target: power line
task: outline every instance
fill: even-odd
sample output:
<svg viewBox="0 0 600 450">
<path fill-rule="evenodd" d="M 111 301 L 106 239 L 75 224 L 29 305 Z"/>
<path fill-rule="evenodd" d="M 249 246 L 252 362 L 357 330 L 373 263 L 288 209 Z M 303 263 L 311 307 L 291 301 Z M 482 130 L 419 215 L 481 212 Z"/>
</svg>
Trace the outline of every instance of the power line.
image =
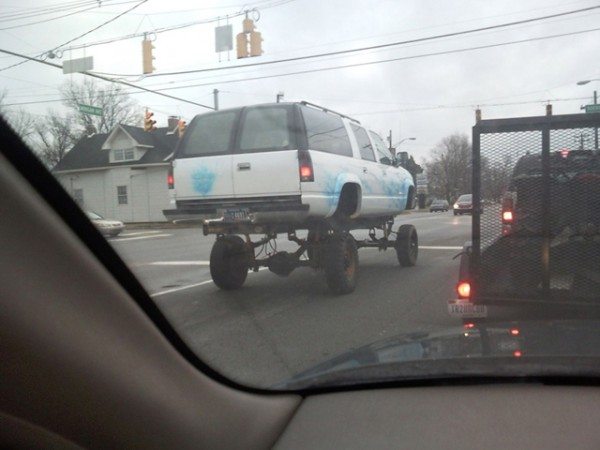
<svg viewBox="0 0 600 450">
<path fill-rule="evenodd" d="M 149 0 L 143 0 L 132 7 L 106 21 L 86 32 L 52 49 L 44 54 L 48 54 L 53 52 L 62 47 L 91 33 L 116 20 L 124 15 L 140 6 Z M 27 62 L 27 60 L 22 61 L 3 68 L 0 68 L 0 72 L 16 66 L 21 65 Z M 131 3 L 130 1 L 125 3 Z"/>
<path fill-rule="evenodd" d="M 87 8 L 78 10 L 70 13 L 55 17 L 36 21 L 23 24 L 10 26 L 8 27 L 0 28 L 0 31 L 10 30 L 13 29 L 25 27 L 38 24 L 45 23 L 74 15 L 95 9 L 100 6 L 96 5 Z M 121 5 L 119 4 L 133 3 L 134 0 L 113 4 L 111 6 Z"/>
<path fill-rule="evenodd" d="M 194 26 L 217 22 L 221 20 L 230 19 L 245 15 L 246 11 L 245 10 L 241 10 L 234 13 L 223 16 L 219 16 L 211 18 L 165 27 L 148 30 L 144 32 L 138 32 L 113 38 L 109 38 L 97 41 L 85 43 L 69 47 L 63 50 L 73 50 L 108 44 L 124 40 L 128 40 L 150 34 L 157 34 L 182 29 Z M 259 5 L 261 9 L 267 9 L 279 6 L 295 1 L 296 0 L 279 0 L 262 6 Z M 129 75 L 133 77 L 138 75 Z"/>
<path fill-rule="evenodd" d="M 0 22 L 5 22 L 16 21 L 25 19 L 35 17 L 68 11 L 70 11 L 94 4 L 97 6 L 98 4 L 96 0 L 86 0 L 74 3 L 70 5 L 56 6 L 46 8 L 42 8 L 21 12 L 11 13 L 0 15 Z"/>
<path fill-rule="evenodd" d="M 379 64 L 398 61 L 417 59 L 434 56 L 438 56 L 499 47 L 517 44 L 570 36 L 599 31 L 600 28 L 589 29 L 566 33 L 545 36 L 485 45 L 463 48 L 415 55 L 393 58 L 382 60 L 319 68 L 276 74 L 242 78 L 231 80 L 222 80 L 205 83 L 200 83 L 182 86 L 169 87 L 156 89 L 157 92 L 161 91 L 174 90 L 213 85 L 218 85 L 280 77 L 298 75 L 326 71 Z"/>
<path fill-rule="evenodd" d="M 407 40 L 369 46 L 310 55 L 301 56 L 277 60 L 267 61 L 245 64 L 240 64 L 223 67 L 217 67 L 150 74 L 145 76 L 145 78 L 151 78 L 196 73 L 201 73 L 251 67 L 256 67 L 282 63 L 334 56 L 385 48 L 435 40 L 475 33 L 545 20 L 589 11 L 599 9 L 600 5 L 595 6 L 527 19 L 471 29 L 418 38 Z M 127 74 L 103 73 L 106 75 L 125 77 L 139 76 L 139 74 Z"/>
<path fill-rule="evenodd" d="M 127 82 L 119 80 L 116 80 L 93 73 L 89 72 L 81 72 L 81 74 L 106 81 L 119 84 L 143 91 L 191 104 L 212 110 L 215 108 L 185 99 L 149 89 Z M 56 68 L 62 69 L 62 65 L 38 59 L 4 49 L 0 49 L 0 52 L 23 58 Z"/>
</svg>

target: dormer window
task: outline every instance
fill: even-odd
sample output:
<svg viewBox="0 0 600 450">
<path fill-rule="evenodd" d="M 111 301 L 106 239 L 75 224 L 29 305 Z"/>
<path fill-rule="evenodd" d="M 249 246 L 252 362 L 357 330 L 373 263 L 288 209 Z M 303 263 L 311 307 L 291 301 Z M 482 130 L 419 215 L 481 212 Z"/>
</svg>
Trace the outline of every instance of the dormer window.
<svg viewBox="0 0 600 450">
<path fill-rule="evenodd" d="M 125 161 L 134 160 L 135 158 L 135 152 L 134 148 L 127 148 L 123 149 L 115 149 L 113 150 L 114 154 L 114 161 Z"/>
</svg>

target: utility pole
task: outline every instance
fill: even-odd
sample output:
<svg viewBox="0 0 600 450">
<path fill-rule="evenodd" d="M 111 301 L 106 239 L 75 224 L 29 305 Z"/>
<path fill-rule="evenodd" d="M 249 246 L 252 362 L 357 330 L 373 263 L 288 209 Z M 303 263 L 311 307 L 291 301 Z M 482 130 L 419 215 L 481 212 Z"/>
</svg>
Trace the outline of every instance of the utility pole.
<svg viewBox="0 0 600 450">
<path fill-rule="evenodd" d="M 599 149 L 598 134 L 598 129 L 596 126 L 594 130 L 595 140 L 595 149 L 597 150 Z M 594 105 L 598 104 L 597 103 L 597 92 L 595 89 L 593 95 Z"/>
<path fill-rule="evenodd" d="M 219 110 L 219 100 L 218 96 L 219 92 L 218 88 L 213 90 L 214 104 L 214 108 L 215 110 Z"/>
<path fill-rule="evenodd" d="M 276 96 L 276 102 L 279 103 L 280 103 L 282 99 L 283 101 L 284 95 L 284 93 L 280 91 Z"/>
</svg>

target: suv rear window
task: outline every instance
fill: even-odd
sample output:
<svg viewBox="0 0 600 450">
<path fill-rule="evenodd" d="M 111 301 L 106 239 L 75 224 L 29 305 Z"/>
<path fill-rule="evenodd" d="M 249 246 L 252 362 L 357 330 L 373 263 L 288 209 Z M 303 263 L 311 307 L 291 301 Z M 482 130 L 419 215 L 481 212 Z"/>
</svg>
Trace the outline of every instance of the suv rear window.
<svg viewBox="0 0 600 450">
<path fill-rule="evenodd" d="M 210 113 L 203 115 L 197 116 L 191 124 L 182 148 L 180 154 L 186 156 L 204 156 L 229 153 L 231 149 L 233 131 L 239 111 L 223 111 L 225 112 Z"/>
<path fill-rule="evenodd" d="M 291 121 L 289 116 L 290 108 L 278 107 L 262 107 L 248 109 L 245 114 L 240 141 L 240 148 L 241 152 L 256 151 L 279 150 L 290 149 L 291 142 L 290 123 Z"/>
<path fill-rule="evenodd" d="M 309 149 L 327 152 L 345 156 L 353 156 L 352 149 L 348 135 L 342 119 L 338 116 L 306 107 L 301 108 L 306 130 Z"/>
</svg>

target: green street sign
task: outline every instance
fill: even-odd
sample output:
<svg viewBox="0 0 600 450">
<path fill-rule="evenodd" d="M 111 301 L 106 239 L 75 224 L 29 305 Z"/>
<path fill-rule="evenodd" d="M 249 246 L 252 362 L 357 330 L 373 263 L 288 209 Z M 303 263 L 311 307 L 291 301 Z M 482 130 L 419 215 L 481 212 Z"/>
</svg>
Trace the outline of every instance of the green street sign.
<svg viewBox="0 0 600 450">
<path fill-rule="evenodd" d="M 102 108 L 88 105 L 80 104 L 78 104 L 79 108 L 79 111 L 85 114 L 100 116 L 102 116 L 103 112 Z"/>
<path fill-rule="evenodd" d="M 586 105 L 585 108 L 586 113 L 600 113 L 600 104 L 589 104 L 591 105 Z"/>
</svg>

